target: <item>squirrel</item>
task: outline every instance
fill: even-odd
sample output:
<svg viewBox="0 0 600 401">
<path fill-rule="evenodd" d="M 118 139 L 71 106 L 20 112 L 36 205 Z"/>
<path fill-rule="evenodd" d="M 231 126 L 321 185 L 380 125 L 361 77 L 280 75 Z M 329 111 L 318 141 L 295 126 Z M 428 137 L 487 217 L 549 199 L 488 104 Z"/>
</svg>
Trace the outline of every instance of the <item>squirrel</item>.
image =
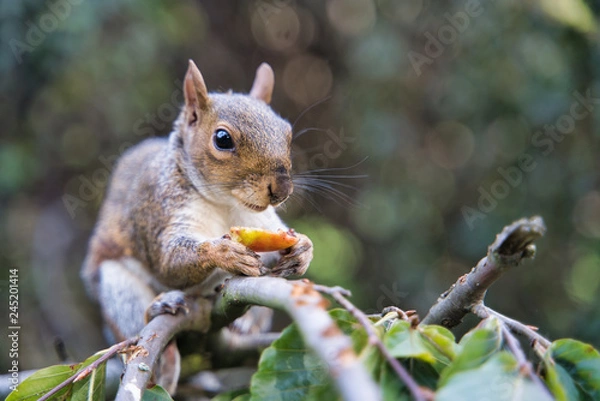
<svg viewBox="0 0 600 401">
<path fill-rule="evenodd" d="M 194 62 L 190 60 L 183 87 L 184 104 L 168 138 L 148 139 L 131 148 L 120 158 L 114 171 L 91 238 L 81 275 L 91 297 L 100 304 L 107 339 L 114 343 L 138 334 L 147 320 L 159 314 L 176 312 L 185 294 L 208 295 L 230 275 L 258 276 L 265 273 L 283 277 L 304 275 L 312 258 L 312 243 L 307 236 L 297 233 L 299 242 L 286 251 L 258 254 L 226 236 L 231 226 L 251 226 L 269 230 L 288 229 L 274 210 L 292 194 L 291 161 L 292 126 L 269 107 L 274 85 L 274 72 L 268 64 L 262 63 L 258 68 L 249 94 L 227 93 L 208 93 L 203 77 Z M 173 340 L 163 353 L 170 371 L 161 383 L 173 394 L 177 381 L 179 354 Z"/>
</svg>

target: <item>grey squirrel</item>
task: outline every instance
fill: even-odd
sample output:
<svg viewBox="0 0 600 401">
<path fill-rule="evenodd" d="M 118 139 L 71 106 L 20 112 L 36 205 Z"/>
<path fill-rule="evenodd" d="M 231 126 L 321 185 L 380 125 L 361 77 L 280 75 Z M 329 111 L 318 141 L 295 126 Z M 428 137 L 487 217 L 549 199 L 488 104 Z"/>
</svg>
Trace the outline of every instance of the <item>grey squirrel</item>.
<svg viewBox="0 0 600 401">
<path fill-rule="evenodd" d="M 291 174 L 291 150 L 292 130 L 290 124 L 269 107 L 274 85 L 274 72 L 266 62 L 259 66 L 250 94 L 222 93 L 208 93 L 202 75 L 191 59 L 183 84 L 185 103 L 169 138 L 147 139 L 125 153 L 116 166 L 92 236 L 82 270 L 82 277 L 90 294 L 100 305 L 107 337 L 113 342 L 136 335 L 145 324 L 144 315 L 148 311 L 147 320 L 161 313 L 172 313 L 177 307 L 179 293 L 209 294 L 230 275 L 257 276 L 266 272 L 277 276 L 304 275 L 312 258 L 312 243 L 306 235 L 298 234 L 299 242 L 284 253 L 257 254 L 225 236 L 231 226 L 248 226 L 272 230 L 287 229 L 276 213 L 275 208 L 287 199 L 293 189 Z M 178 364 L 177 347 L 172 342 L 162 355 L 172 365 Z M 165 374 L 168 390 L 172 393 L 178 377 L 178 366 L 170 366 L 172 372 Z M 173 294 L 155 301 L 159 293 Z"/>
</svg>

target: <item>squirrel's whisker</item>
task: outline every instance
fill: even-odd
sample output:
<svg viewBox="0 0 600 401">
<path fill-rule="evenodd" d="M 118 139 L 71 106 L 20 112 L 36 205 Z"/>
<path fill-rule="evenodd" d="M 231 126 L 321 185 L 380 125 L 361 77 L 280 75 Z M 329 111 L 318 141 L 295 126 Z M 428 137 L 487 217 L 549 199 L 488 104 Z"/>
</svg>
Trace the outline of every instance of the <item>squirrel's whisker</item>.
<svg viewBox="0 0 600 401">
<path fill-rule="evenodd" d="M 313 186 L 312 188 L 314 192 L 319 194 L 324 197 L 335 202 L 339 205 L 346 205 L 353 206 L 357 203 L 353 198 L 346 194 L 341 191 L 326 185 L 321 185 L 319 186 Z"/>
<path fill-rule="evenodd" d="M 329 200 L 333 201 L 337 204 L 341 206 L 359 206 L 360 204 L 350 196 L 339 190 L 335 188 L 330 184 L 314 182 L 315 183 L 299 183 L 295 184 L 299 188 L 305 191 L 312 193 L 317 194 L 324 197 Z"/>
<path fill-rule="evenodd" d="M 303 188 L 304 192 L 300 195 L 304 200 L 308 202 L 318 211 L 322 213 L 323 211 L 316 200 L 314 199 L 313 195 L 317 195 L 336 202 L 336 204 L 341 205 L 339 202 L 331 199 L 331 195 L 328 194 L 319 189 L 313 188 Z"/>
<path fill-rule="evenodd" d="M 316 102 L 309 106 L 301 112 L 292 125 L 292 132 L 295 126 L 305 114 L 315 107 L 323 103 L 331 98 L 331 94 L 321 99 L 316 101 Z"/>
<path fill-rule="evenodd" d="M 363 174 L 361 175 L 337 175 L 315 174 L 296 174 L 295 173 L 294 178 L 313 179 L 359 179 L 368 178 L 368 175 Z"/>
<path fill-rule="evenodd" d="M 325 168 L 310 170 L 305 171 L 298 173 L 301 174 L 310 174 L 326 172 L 340 171 L 344 171 L 357 167 L 363 163 L 368 159 L 368 156 L 358 162 L 350 166 L 344 167 Z M 360 178 L 364 178 L 362 177 L 357 177 Z"/>
<path fill-rule="evenodd" d="M 343 182 L 337 181 L 340 179 L 348 179 L 363 178 L 367 177 L 363 175 L 351 176 L 325 175 L 303 175 L 299 176 L 294 176 L 293 181 L 295 183 L 303 184 L 307 185 L 316 184 L 324 184 L 332 187 L 335 186 L 354 190 L 358 190 L 357 186 Z"/>
<path fill-rule="evenodd" d="M 297 139 L 298 138 L 304 134 L 308 132 L 314 131 L 321 132 L 326 132 L 329 130 L 315 127 L 309 127 L 301 130 L 296 133 L 293 134 L 293 139 Z"/>
<path fill-rule="evenodd" d="M 352 185 L 330 180 L 320 179 L 312 177 L 313 178 L 305 178 L 295 179 L 293 183 L 297 183 L 308 185 L 330 186 L 331 187 L 338 186 L 338 187 L 350 189 L 356 191 L 360 190 L 357 187 Z"/>
<path fill-rule="evenodd" d="M 280 204 L 275 208 L 280 209 L 284 212 L 287 212 L 287 206 L 284 201 L 283 203 Z"/>
<path fill-rule="evenodd" d="M 309 202 L 311 206 L 320 213 L 322 213 L 322 209 L 319 206 L 310 195 L 310 190 L 300 187 L 303 191 L 293 193 L 289 199 L 299 202 L 304 211 L 308 211 L 307 205 L 303 201 Z"/>
</svg>

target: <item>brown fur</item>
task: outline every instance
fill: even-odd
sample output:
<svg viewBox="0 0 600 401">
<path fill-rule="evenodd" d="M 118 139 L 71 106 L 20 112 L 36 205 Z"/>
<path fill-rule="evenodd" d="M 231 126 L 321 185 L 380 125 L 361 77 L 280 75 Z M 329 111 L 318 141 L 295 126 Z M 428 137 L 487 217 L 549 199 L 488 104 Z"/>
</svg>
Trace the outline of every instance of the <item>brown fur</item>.
<svg viewBox="0 0 600 401">
<path fill-rule="evenodd" d="M 96 271 L 104 260 L 129 256 L 139 261 L 156 275 L 161 284 L 173 288 L 186 288 L 202 282 L 214 268 L 220 267 L 233 273 L 257 275 L 260 264 L 250 252 L 229 241 L 218 242 L 217 238 L 226 233 L 229 226 L 243 224 L 243 214 L 258 214 L 252 210 L 242 210 L 246 203 L 266 214 L 263 216 L 250 216 L 250 220 L 258 220 L 266 228 L 274 229 L 284 227 L 271 210 L 268 185 L 284 199 L 291 193 L 290 160 L 291 128 L 287 122 L 276 115 L 263 101 L 242 94 L 212 94 L 205 96 L 203 105 L 196 105 L 188 74 L 186 81 L 186 104 L 169 139 L 148 139 L 127 152 L 118 163 L 91 242 L 88 260 L 84 269 L 84 276 L 95 294 Z M 214 149 L 212 135 L 220 127 L 227 128 L 236 143 L 236 152 L 224 152 Z M 206 207 L 193 216 L 190 206 L 195 203 Z M 221 218 L 216 220 L 210 213 L 217 213 Z"/>
<path fill-rule="evenodd" d="M 290 173 L 291 126 L 268 107 L 273 87 L 273 72 L 267 64 L 260 65 L 250 95 L 234 94 L 208 94 L 202 76 L 191 60 L 184 84 L 185 104 L 169 139 L 149 139 L 132 148 L 118 162 L 90 244 L 82 275 L 90 293 L 100 304 L 112 339 L 133 336 L 143 325 L 143 312 L 151 302 L 151 297 L 165 290 L 182 289 L 191 292 L 211 290 L 228 274 L 260 275 L 269 259 L 274 259 L 273 275 L 303 275 L 312 257 L 312 244 L 308 238 L 300 234 L 300 241 L 284 256 L 277 254 L 258 255 L 238 243 L 223 237 L 231 226 L 251 226 L 275 230 L 285 227 L 273 209 L 288 197 L 293 188 Z M 218 129 L 226 129 L 233 139 L 236 148 L 230 151 L 216 148 L 213 136 Z"/>
</svg>

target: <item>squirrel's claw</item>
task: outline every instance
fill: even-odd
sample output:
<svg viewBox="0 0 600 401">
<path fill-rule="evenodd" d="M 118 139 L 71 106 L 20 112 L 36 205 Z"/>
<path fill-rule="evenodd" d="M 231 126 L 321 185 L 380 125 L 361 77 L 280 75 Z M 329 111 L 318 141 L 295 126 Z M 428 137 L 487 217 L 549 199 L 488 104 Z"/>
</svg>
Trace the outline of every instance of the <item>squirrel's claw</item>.
<svg viewBox="0 0 600 401">
<path fill-rule="evenodd" d="M 310 239 L 306 236 L 302 234 L 296 234 L 299 239 L 298 243 L 283 252 L 278 264 L 271 270 L 270 275 L 279 277 L 300 276 L 305 274 L 313 257 L 313 245 Z"/>
<path fill-rule="evenodd" d="M 224 237 L 210 243 L 210 247 L 207 250 L 210 259 L 218 266 L 222 269 L 232 274 L 250 276 L 259 276 L 263 267 L 263 263 L 259 255 L 240 243 Z"/>
<path fill-rule="evenodd" d="M 187 298 L 184 292 L 177 290 L 172 290 L 174 291 L 165 292 L 158 295 L 152 302 L 146 311 L 145 316 L 145 322 L 147 323 L 157 316 L 163 314 L 170 314 L 175 315 L 180 311 L 186 314 L 190 311 L 186 303 Z"/>
</svg>

